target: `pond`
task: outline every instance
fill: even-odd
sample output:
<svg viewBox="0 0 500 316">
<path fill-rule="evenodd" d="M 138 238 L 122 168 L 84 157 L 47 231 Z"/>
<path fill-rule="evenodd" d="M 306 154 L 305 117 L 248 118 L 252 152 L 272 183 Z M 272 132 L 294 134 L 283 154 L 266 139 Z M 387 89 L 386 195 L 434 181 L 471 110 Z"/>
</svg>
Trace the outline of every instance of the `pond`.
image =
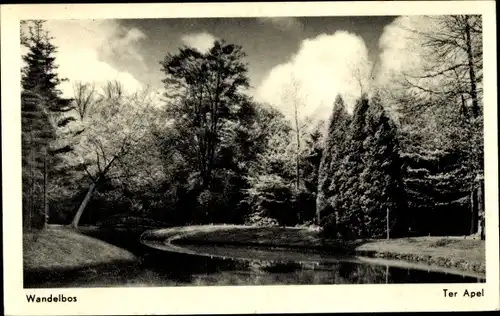
<svg viewBox="0 0 500 316">
<path fill-rule="evenodd" d="M 29 277 L 25 279 L 25 287 L 33 288 L 40 287 L 46 288 L 63 287 L 116 287 L 139 286 L 247 285 L 358 284 L 444 283 L 474 283 L 486 281 L 481 276 L 457 274 L 456 271 L 443 268 L 411 264 L 406 262 L 358 257 L 335 256 L 327 253 L 292 250 L 221 246 L 183 245 L 180 253 L 160 244 L 150 244 L 141 255 L 141 263 L 133 265 L 118 265 L 89 268 L 84 270 L 57 274 L 51 277 L 35 278 Z"/>
</svg>

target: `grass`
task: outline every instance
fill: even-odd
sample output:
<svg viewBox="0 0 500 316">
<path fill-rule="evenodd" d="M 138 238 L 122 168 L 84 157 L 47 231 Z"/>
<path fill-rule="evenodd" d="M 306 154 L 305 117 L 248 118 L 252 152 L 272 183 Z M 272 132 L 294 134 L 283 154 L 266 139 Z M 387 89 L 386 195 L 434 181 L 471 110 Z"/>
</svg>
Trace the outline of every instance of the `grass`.
<svg viewBox="0 0 500 316">
<path fill-rule="evenodd" d="M 117 262 L 133 262 L 137 259 L 133 254 L 127 251 L 99 240 L 86 236 L 68 228 L 57 227 L 59 228 L 49 228 L 45 230 L 27 233 L 23 234 L 23 255 L 24 269 L 28 271 L 76 269 L 105 264 L 111 264 Z"/>
<path fill-rule="evenodd" d="M 483 240 L 451 237 L 416 237 L 385 240 L 368 240 L 344 241 L 322 238 L 317 231 L 304 228 L 262 227 L 256 227 L 229 225 L 208 225 L 204 226 L 198 226 L 178 227 L 144 232 L 142 239 L 177 244 L 208 244 L 267 247 L 274 247 L 323 250 L 336 253 L 345 253 L 380 258 L 405 260 L 411 262 L 425 263 L 431 265 L 478 273 L 485 275 L 485 244 Z"/>
<path fill-rule="evenodd" d="M 420 262 L 467 271 L 471 271 L 485 274 L 485 244 L 484 240 L 472 239 L 461 239 L 450 237 L 415 237 L 411 238 L 403 238 L 388 240 L 374 240 L 364 243 L 356 248 L 357 253 L 378 257 L 394 259 L 400 259 L 415 262 Z"/>
</svg>

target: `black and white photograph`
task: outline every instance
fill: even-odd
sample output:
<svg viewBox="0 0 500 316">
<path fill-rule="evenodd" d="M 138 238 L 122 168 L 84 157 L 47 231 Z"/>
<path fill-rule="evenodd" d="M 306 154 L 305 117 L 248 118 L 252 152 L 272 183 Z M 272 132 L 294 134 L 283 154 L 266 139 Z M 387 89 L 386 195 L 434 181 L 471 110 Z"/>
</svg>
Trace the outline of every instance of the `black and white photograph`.
<svg viewBox="0 0 500 316">
<path fill-rule="evenodd" d="M 393 9 L 381 14 L 382 1 L 366 2 L 363 14 L 338 14 L 334 4 L 298 4 L 273 4 L 275 9 L 247 15 L 237 4 L 206 4 L 206 11 L 184 3 L 193 16 L 181 12 L 182 4 L 165 5 L 164 15 L 151 7 L 151 14 L 142 16 L 126 5 L 114 17 L 98 14 L 100 6 L 78 13 L 78 6 L 61 8 L 60 17 L 32 4 L 25 9 L 2 7 L 2 20 L 12 9 L 19 15 L 10 45 L 18 45 L 7 62 L 2 49 L 2 67 L 7 63 L 18 73 L 1 84 L 16 86 L 9 105 L 2 98 L 2 118 L 3 138 L 14 137 L 11 155 L 16 167 L 3 178 L 4 196 L 4 248 L 14 248 L 17 300 L 31 313 L 86 313 L 84 307 L 103 302 L 113 306 L 135 297 L 109 299 L 109 295 L 125 287 L 160 304 L 162 293 L 191 290 L 197 293 L 242 293 L 239 289 L 272 294 L 272 288 L 293 289 L 295 301 L 303 290 L 315 288 L 325 301 L 335 290 L 353 295 L 424 286 L 421 293 L 432 291 L 440 309 L 461 308 L 473 304 L 498 308 L 498 196 L 495 62 L 493 2 L 481 1 L 447 13 L 442 9 L 420 13 Z M 187 295 L 173 313 L 179 313 L 197 300 Z M 221 304 L 237 304 L 234 298 L 217 297 Z M 414 297 L 414 305 L 426 304 Z M 3 155 L 12 148 L 3 145 Z M 369 5 L 378 8 L 370 15 Z"/>
</svg>

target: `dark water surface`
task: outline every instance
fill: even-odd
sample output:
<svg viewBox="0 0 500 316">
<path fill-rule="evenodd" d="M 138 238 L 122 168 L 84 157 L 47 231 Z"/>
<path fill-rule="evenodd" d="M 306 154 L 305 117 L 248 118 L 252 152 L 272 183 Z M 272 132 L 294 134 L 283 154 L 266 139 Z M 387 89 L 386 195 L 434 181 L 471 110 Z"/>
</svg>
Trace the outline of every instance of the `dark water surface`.
<svg viewBox="0 0 500 316">
<path fill-rule="evenodd" d="M 140 264 L 131 265 L 119 265 L 95 267 L 79 271 L 67 272 L 49 275 L 25 275 L 25 287 L 34 288 L 38 287 L 49 288 L 61 287 L 152 286 L 231 285 L 262 285 L 339 284 L 390 284 L 413 283 L 474 283 L 486 281 L 481 276 L 456 274 L 456 271 L 435 267 L 420 266 L 398 261 L 352 257 L 340 257 L 325 253 L 241 247 L 203 246 L 181 246 L 189 253 L 165 252 L 161 245 L 157 245 L 156 249 L 144 246 Z"/>
</svg>

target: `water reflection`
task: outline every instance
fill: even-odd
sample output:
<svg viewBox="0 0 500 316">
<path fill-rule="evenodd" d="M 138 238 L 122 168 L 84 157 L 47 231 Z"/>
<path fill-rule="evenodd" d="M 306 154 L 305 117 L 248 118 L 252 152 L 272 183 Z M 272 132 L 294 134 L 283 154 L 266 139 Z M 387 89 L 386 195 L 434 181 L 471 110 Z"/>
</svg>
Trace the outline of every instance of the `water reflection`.
<svg viewBox="0 0 500 316">
<path fill-rule="evenodd" d="M 376 264 L 369 260 L 365 262 L 359 259 L 346 257 L 335 257 L 330 254 L 289 251 L 239 249 L 223 250 L 213 248 L 210 255 L 193 255 L 156 250 L 145 254 L 142 261 L 139 265 L 124 267 L 114 267 L 110 269 L 89 269 L 75 273 L 41 280 L 25 279 L 25 287 L 96 287 L 119 286 L 173 286 L 212 285 L 259 285 L 340 284 L 391 284 L 414 283 L 469 283 L 484 282 L 483 278 L 436 272 L 402 266 L 392 266 L 388 264 Z M 224 256 L 228 254 L 235 255 L 231 258 Z"/>
<path fill-rule="evenodd" d="M 247 262 L 234 262 L 230 267 L 226 265 L 226 269 L 220 269 L 216 272 L 192 274 L 191 283 L 199 285 L 262 285 L 285 284 L 388 284 L 415 283 L 447 283 L 478 282 L 477 278 L 457 275 L 433 272 L 422 270 L 406 269 L 380 265 L 346 262 L 315 264 L 308 263 L 304 264 L 293 262 L 286 263 L 282 262 L 265 262 L 256 260 Z"/>
<path fill-rule="evenodd" d="M 192 274 L 190 283 L 200 285 L 261 285 L 284 284 L 377 284 L 400 283 L 428 283 L 467 282 L 476 281 L 458 277 L 447 277 L 444 275 L 425 272 L 421 273 L 410 272 L 410 270 L 402 271 L 399 269 L 390 269 L 389 267 L 366 265 L 358 265 L 349 263 L 324 266 L 319 269 L 312 270 L 296 264 L 270 263 L 266 263 L 266 267 L 255 267 L 261 263 L 252 263 L 240 264 L 236 269 L 221 271 L 214 273 Z"/>
<path fill-rule="evenodd" d="M 416 268 L 416 266 L 398 262 L 399 266 L 393 261 L 374 259 L 338 256 L 327 253 L 306 251 L 232 247 L 186 246 L 188 253 L 196 253 L 201 255 L 183 254 L 159 251 L 155 254 L 160 257 L 169 256 L 176 259 L 168 260 L 157 258 L 151 261 L 151 268 L 157 270 L 157 262 L 175 261 L 180 269 L 175 269 L 171 266 L 163 264 L 162 269 L 168 269 L 168 277 L 182 285 L 262 285 L 285 284 L 390 284 L 413 283 L 469 283 L 484 282 L 484 278 L 462 275 L 440 271 L 432 271 L 428 268 Z"/>
</svg>

